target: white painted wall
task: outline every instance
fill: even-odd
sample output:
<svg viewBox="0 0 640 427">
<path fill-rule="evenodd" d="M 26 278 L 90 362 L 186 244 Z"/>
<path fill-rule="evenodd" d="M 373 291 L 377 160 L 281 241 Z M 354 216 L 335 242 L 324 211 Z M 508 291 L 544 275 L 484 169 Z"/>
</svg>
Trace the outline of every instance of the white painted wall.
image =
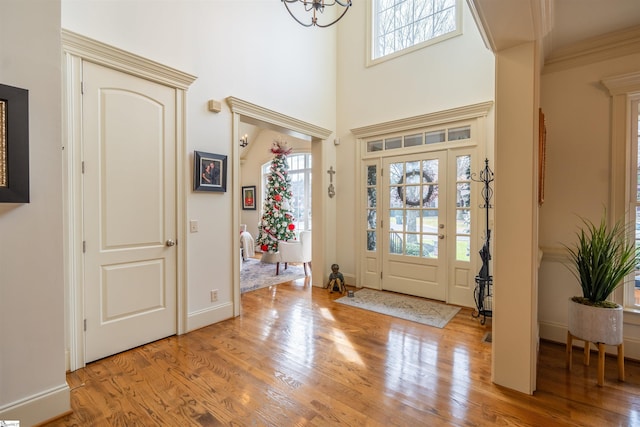
<svg viewBox="0 0 640 427">
<path fill-rule="evenodd" d="M 611 189 L 611 98 L 607 89 L 601 84 L 601 80 L 608 77 L 640 71 L 640 53 L 628 55 L 568 68 L 557 67 L 542 75 L 541 106 L 546 115 L 547 139 L 545 201 L 540 210 L 540 244 L 545 253 L 541 264 L 539 282 L 539 313 L 541 338 L 562 342 L 566 341 L 567 313 L 567 299 L 580 293 L 578 282 L 564 266 L 566 260 L 562 244 L 573 244 L 580 221 L 578 215 L 596 222 L 600 219 L 604 208 L 611 212 L 610 197 Z M 640 360 L 640 329 L 637 315 L 625 312 L 625 356 Z"/>
<path fill-rule="evenodd" d="M 65 354 L 62 216 L 61 105 L 60 1 L 36 0 L 0 0 L 0 83 L 29 90 L 29 124 L 30 204 L 0 204 L 0 419 L 20 419 L 25 427 L 69 409 L 69 393 L 65 378 Z"/>
<path fill-rule="evenodd" d="M 360 166 L 351 129 L 493 100 L 495 88 L 494 79 L 494 55 L 485 46 L 464 1 L 463 34 L 446 41 L 370 67 L 365 67 L 366 13 L 363 1 L 353 7 L 343 19 L 338 32 L 338 73 L 337 136 L 342 141 L 336 148 L 336 198 L 339 206 L 336 224 L 336 260 L 345 276 L 354 276 L 356 271 L 356 232 L 359 217 L 350 213 L 356 212 L 358 198 L 355 183 Z M 493 112 L 489 113 L 487 124 L 488 156 L 493 159 Z"/>
<path fill-rule="evenodd" d="M 330 129 L 335 129 L 335 26 L 329 29 L 305 28 L 294 22 L 280 3 L 267 0 L 216 0 L 206 1 L 150 0 L 144 1 L 62 0 L 62 24 L 64 28 L 197 76 L 187 95 L 187 173 L 190 184 L 192 174 L 193 150 L 229 155 L 232 151 L 232 119 L 224 98 L 234 96 L 292 117 Z M 187 220 L 196 219 L 199 223 L 199 232 L 187 234 L 187 308 L 189 316 L 207 313 L 208 318 L 218 320 L 215 314 L 216 306 L 232 302 L 232 239 L 238 239 L 238 230 L 231 230 L 231 195 L 188 192 Z M 222 112 L 216 115 L 207 110 L 208 99 L 222 101 Z M 219 289 L 219 302 L 211 303 L 209 297 L 210 289 Z M 232 158 L 228 158 L 228 181 L 231 177 Z"/>
</svg>

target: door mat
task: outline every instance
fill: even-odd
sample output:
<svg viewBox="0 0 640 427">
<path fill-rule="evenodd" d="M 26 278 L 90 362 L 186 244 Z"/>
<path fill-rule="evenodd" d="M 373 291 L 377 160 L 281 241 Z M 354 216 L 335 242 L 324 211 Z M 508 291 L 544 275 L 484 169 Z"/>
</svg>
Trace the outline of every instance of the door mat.
<svg viewBox="0 0 640 427">
<path fill-rule="evenodd" d="M 452 306 L 432 301 L 417 297 L 407 296 L 390 292 L 380 291 L 365 288 L 355 292 L 353 297 L 344 296 L 334 301 L 335 302 L 379 313 L 412 321 L 423 324 L 440 328 L 444 328 L 451 319 L 460 311 L 459 307 Z"/>
</svg>

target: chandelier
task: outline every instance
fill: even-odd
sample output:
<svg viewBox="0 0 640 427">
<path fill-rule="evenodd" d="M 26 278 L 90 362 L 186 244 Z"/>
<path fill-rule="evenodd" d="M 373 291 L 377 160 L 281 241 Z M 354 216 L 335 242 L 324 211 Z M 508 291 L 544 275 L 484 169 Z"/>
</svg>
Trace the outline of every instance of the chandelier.
<svg viewBox="0 0 640 427">
<path fill-rule="evenodd" d="M 335 0 L 331 1 L 327 0 L 281 0 L 289 13 L 298 23 L 306 27 L 317 26 L 323 28 L 331 26 L 340 20 L 346 13 L 349 8 L 352 4 L 352 0 Z M 327 23 L 318 23 L 318 14 L 324 13 L 325 6 L 335 6 L 336 4 L 344 8 L 337 18 L 331 22 Z M 297 17 L 292 10 L 292 8 L 300 14 L 302 9 L 306 12 L 312 12 L 312 15 L 310 23 L 306 23 Z"/>
</svg>

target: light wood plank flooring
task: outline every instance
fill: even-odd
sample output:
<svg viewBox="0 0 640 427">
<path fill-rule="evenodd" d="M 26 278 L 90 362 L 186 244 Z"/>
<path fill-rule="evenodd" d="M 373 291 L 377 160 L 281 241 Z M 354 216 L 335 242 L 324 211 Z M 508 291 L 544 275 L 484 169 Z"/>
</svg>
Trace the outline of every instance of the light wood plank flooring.
<svg viewBox="0 0 640 427">
<path fill-rule="evenodd" d="M 565 370 L 565 346 L 541 342 L 537 392 L 531 397 L 491 383 L 491 344 L 482 341 L 491 324 L 484 326 L 464 308 L 443 330 L 345 306 L 332 301 L 340 296 L 311 286 L 308 278 L 247 293 L 242 296 L 243 315 L 187 334 L 165 339 L 92 363 L 85 368 L 69 374 L 73 413 L 44 425 L 51 426 L 448 426 L 591 426 L 640 425 L 640 363 L 626 361 L 626 382 L 618 382 L 615 358 L 607 358 L 604 387 L 596 387 L 596 357 L 588 368 L 581 364 L 581 351 L 575 351 L 572 372 Z"/>
</svg>

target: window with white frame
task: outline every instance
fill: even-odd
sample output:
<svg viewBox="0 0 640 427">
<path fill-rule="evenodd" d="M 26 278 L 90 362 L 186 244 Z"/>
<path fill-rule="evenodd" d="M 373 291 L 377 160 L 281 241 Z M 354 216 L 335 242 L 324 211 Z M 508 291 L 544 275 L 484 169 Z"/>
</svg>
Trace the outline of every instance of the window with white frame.
<svg viewBox="0 0 640 427">
<path fill-rule="evenodd" d="M 635 223 L 633 227 L 635 231 L 635 243 L 636 247 L 640 247 L 640 108 L 640 94 L 631 97 L 631 118 L 630 122 L 631 126 L 630 130 L 632 151 L 634 154 L 632 164 L 633 171 L 630 175 L 630 207 L 629 211 L 631 224 Z M 629 298 L 626 305 L 633 306 L 640 308 L 640 265 L 636 265 L 635 279 L 632 284 L 633 286 L 633 299 Z"/>
<path fill-rule="evenodd" d="M 462 25 L 461 19 L 462 13 L 461 0 L 373 0 L 368 3 L 370 17 L 368 21 L 369 31 L 369 47 L 368 62 L 371 64 L 394 57 L 400 54 L 430 45 L 460 34 Z"/>
<path fill-rule="evenodd" d="M 612 173 L 611 178 L 611 218 L 619 218 L 626 215 L 630 239 L 634 239 L 636 246 L 640 246 L 640 75 L 640 71 L 628 74 L 608 77 L 602 80 L 602 84 L 608 89 L 611 96 L 611 114 L 612 132 L 611 141 L 612 147 L 610 160 Z M 635 274 L 631 274 L 625 279 L 623 288 L 624 298 L 620 301 L 620 295 L 617 290 L 614 296 L 614 302 L 623 302 L 625 307 L 635 311 L 640 311 L 640 266 L 636 266 Z M 623 167 L 626 173 L 618 173 Z"/>
<path fill-rule="evenodd" d="M 288 167 L 287 174 L 291 182 L 292 199 L 290 208 L 293 214 L 295 219 L 294 223 L 297 231 L 307 230 L 311 230 L 312 210 L 312 155 L 309 153 L 302 153 L 287 155 L 287 161 Z M 271 162 L 267 162 L 262 167 L 262 194 L 264 203 L 264 197 L 267 193 L 267 179 L 270 172 Z"/>
</svg>

